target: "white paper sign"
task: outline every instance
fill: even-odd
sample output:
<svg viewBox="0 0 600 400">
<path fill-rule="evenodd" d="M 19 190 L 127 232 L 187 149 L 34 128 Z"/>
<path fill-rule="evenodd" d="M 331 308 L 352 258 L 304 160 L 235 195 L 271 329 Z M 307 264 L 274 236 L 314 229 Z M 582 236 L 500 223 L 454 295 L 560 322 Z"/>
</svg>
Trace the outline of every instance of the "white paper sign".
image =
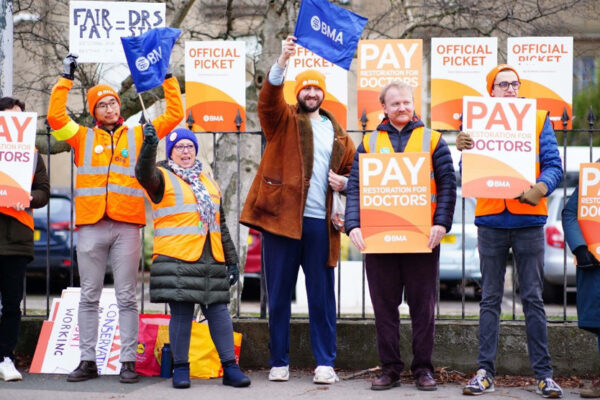
<svg viewBox="0 0 600 400">
<path fill-rule="evenodd" d="M 70 52 L 79 55 L 78 62 L 85 63 L 127 63 L 122 46 L 120 37 L 138 36 L 153 28 L 165 27 L 166 7 L 165 3 L 121 2 L 79 1 L 71 1 L 69 16 L 69 35 L 70 41 L 69 46 Z"/>
<path fill-rule="evenodd" d="M 67 374 L 73 371 L 80 362 L 80 337 L 78 325 L 78 311 L 80 296 L 80 288 L 67 288 L 63 292 L 52 322 L 52 327 L 49 337 L 45 338 L 41 335 L 39 341 L 47 341 L 42 361 L 34 359 L 32 364 L 32 372 Z M 120 337 L 118 331 L 118 308 L 114 289 L 103 289 L 100 300 L 99 311 L 98 341 L 96 345 L 96 359 L 99 375 L 117 375 L 120 371 L 119 355 L 120 345 Z M 35 370 L 34 365 L 41 365 L 39 371 Z"/>
</svg>

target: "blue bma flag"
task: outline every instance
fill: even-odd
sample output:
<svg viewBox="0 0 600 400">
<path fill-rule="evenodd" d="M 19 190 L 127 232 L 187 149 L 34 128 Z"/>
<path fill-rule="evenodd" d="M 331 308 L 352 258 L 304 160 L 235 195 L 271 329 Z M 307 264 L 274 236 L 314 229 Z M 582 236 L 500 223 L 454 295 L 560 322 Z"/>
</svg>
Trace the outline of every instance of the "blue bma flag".
<svg viewBox="0 0 600 400">
<path fill-rule="evenodd" d="M 177 39 L 181 33 L 181 29 L 171 28 L 154 28 L 139 36 L 127 37 L 122 37 L 121 40 L 131 74 L 138 93 L 146 91 L 161 85 L 167 72 L 172 49 Z"/>
<path fill-rule="evenodd" d="M 349 70 L 360 37 L 368 19 L 343 8 L 335 5 L 326 0 L 302 0 L 300 7 L 294 34 L 297 39 L 297 43 L 329 61 Z"/>
</svg>

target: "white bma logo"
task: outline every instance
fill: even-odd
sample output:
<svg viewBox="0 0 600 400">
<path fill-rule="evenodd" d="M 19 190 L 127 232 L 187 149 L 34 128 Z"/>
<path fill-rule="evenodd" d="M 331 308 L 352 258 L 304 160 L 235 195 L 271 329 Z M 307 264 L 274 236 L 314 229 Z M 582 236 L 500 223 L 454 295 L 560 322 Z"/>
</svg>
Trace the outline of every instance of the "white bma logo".
<svg viewBox="0 0 600 400">
<path fill-rule="evenodd" d="M 159 62 L 162 58 L 162 47 L 157 47 L 159 48 L 154 49 L 148 53 L 145 57 L 141 56 L 136 59 L 135 65 L 138 71 L 142 72 L 147 70 L 150 66 L 155 64 Z"/>
<path fill-rule="evenodd" d="M 341 30 L 339 31 L 335 28 L 329 26 L 325 21 L 321 21 L 319 17 L 315 15 L 310 19 L 311 28 L 325 36 L 331 40 L 343 46 L 343 33 Z"/>
<path fill-rule="evenodd" d="M 320 30 L 321 26 L 321 22 L 318 16 L 313 16 L 311 19 L 311 26 L 313 30 L 318 31 Z"/>
<path fill-rule="evenodd" d="M 140 56 L 142 57 L 137 58 L 135 63 L 136 67 L 139 71 L 144 71 L 148 69 L 150 65 L 150 63 L 146 57 Z"/>
</svg>

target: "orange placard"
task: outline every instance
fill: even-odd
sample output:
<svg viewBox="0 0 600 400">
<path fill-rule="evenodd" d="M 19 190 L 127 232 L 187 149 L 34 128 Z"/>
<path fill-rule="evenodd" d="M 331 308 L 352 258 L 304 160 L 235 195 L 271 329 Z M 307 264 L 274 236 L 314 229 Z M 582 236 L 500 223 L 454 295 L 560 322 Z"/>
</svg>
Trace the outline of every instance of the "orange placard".
<svg viewBox="0 0 600 400">
<path fill-rule="evenodd" d="M 461 122 L 462 96 L 480 96 L 487 95 L 486 82 L 486 75 L 497 63 L 497 38 L 493 37 L 485 38 L 451 37 L 431 38 L 431 129 L 459 129 Z"/>
<path fill-rule="evenodd" d="M 462 151 L 462 197 L 497 198 L 510 199 L 518 196 L 535 182 L 536 146 L 536 103 L 534 99 L 479 97 L 464 96 L 463 101 L 463 130 L 471 135 L 474 145 L 473 149 Z"/>
<path fill-rule="evenodd" d="M 383 117 L 383 113 L 379 98 L 380 90 L 390 82 L 398 80 L 408 84 L 414 89 L 414 103 L 415 111 L 420 117 L 422 113 L 421 102 L 422 80 L 422 39 L 404 39 L 402 40 L 360 40 L 358 46 L 357 93 L 357 111 L 358 125 L 362 127 L 360 120 L 363 113 L 367 118 L 366 130 L 375 130 Z"/>
<path fill-rule="evenodd" d="M 432 222 L 431 208 L 430 157 L 429 153 L 395 153 L 389 154 L 365 153 L 359 155 L 360 211 L 361 229 L 366 246 L 363 253 L 417 253 L 432 252 L 427 245 Z"/>
<path fill-rule="evenodd" d="M 36 127 L 37 113 L 25 112 L 2 111 L 0 115 L 0 206 L 11 207 L 17 203 L 21 203 L 27 208 L 30 203 L 30 195 L 32 178 L 34 171 Z"/>
<path fill-rule="evenodd" d="M 514 37 L 507 39 L 507 62 L 518 70 L 522 85 L 519 91 L 519 96 L 530 98 L 537 98 L 538 108 L 550 111 L 550 116 L 554 129 L 564 129 L 561 118 L 565 110 L 569 117 L 566 129 L 572 129 L 573 63 L 573 37 Z"/>
<path fill-rule="evenodd" d="M 600 163 L 582 163 L 580 169 L 578 207 L 578 221 L 583 235 L 590 251 L 600 261 Z"/>
<path fill-rule="evenodd" d="M 193 131 L 233 131 L 237 130 L 236 119 L 239 114 L 241 123 L 240 130 L 246 130 L 245 97 L 245 43 L 235 41 L 186 41 L 185 46 L 186 110 L 186 120 L 193 116 Z"/>
</svg>

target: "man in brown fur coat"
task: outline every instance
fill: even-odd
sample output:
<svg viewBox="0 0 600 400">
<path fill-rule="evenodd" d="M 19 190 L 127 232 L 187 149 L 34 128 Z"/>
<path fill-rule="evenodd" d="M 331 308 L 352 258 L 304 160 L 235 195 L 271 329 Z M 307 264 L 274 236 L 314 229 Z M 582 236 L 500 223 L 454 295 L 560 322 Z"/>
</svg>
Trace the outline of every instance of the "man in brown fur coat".
<svg viewBox="0 0 600 400">
<path fill-rule="evenodd" d="M 271 364 L 269 379 L 273 381 L 287 381 L 289 377 L 289 339 L 291 302 L 300 264 L 305 275 L 309 310 L 311 344 L 317 367 L 313 381 L 322 384 L 334 383 L 339 380 L 333 369 L 336 355 L 336 314 L 334 284 L 334 268 L 337 262 L 340 246 L 340 236 L 330 220 L 333 191 L 344 191 L 355 151 L 353 142 L 330 113 L 320 107 L 326 93 L 325 76 L 316 70 L 303 71 L 296 78 L 295 92 L 298 104 L 289 106 L 284 100 L 283 85 L 286 63 L 296 50 L 295 37 L 289 36 L 284 43 L 282 52 L 270 71 L 259 97 L 258 113 L 267 143 L 263 157 L 243 209 L 240 222 L 263 232 L 264 262 L 268 296 Z"/>
</svg>

